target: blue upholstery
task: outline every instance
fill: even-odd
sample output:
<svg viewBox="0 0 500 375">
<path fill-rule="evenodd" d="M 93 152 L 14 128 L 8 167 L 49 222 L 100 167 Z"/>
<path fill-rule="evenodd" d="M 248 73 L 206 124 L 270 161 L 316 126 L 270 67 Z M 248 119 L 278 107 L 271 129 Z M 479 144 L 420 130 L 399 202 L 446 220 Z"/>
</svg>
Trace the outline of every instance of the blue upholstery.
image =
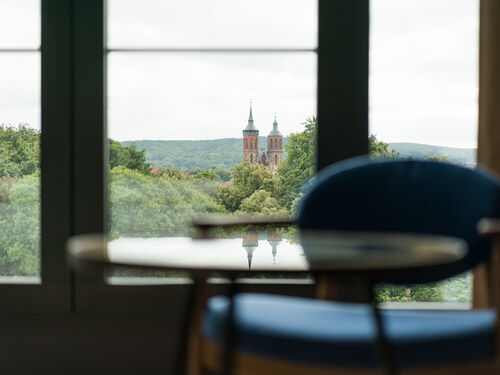
<svg viewBox="0 0 500 375">
<path fill-rule="evenodd" d="M 351 367 L 372 367 L 379 364 L 379 353 L 376 344 L 377 338 L 373 315 L 369 306 L 361 304 L 332 303 L 298 298 L 250 294 L 244 294 L 235 296 L 235 342 L 237 349 L 265 358 L 326 366 L 331 365 Z M 398 367 L 409 367 L 473 361 L 492 358 L 494 354 L 493 330 L 495 315 L 493 311 L 405 311 L 394 310 L 382 312 L 387 336 L 390 341 Z M 204 320 L 204 335 L 208 338 L 220 343 L 223 339 L 227 321 L 228 301 L 227 297 L 215 297 L 210 300 Z"/>
<path fill-rule="evenodd" d="M 368 231 L 390 231 L 439 234 L 458 237 L 467 241 L 470 251 L 464 260 L 450 267 L 437 267 L 430 272 L 425 272 L 419 275 L 388 275 L 387 282 L 413 283 L 437 281 L 468 270 L 489 256 L 489 241 L 479 236 L 476 229 L 477 223 L 483 217 L 500 217 L 500 188 L 497 180 L 485 171 L 469 169 L 451 164 L 427 161 L 403 160 L 372 161 L 365 157 L 359 157 L 335 164 L 319 173 L 312 189 L 306 194 L 299 209 L 298 220 L 300 229 L 326 229 Z"/>
</svg>

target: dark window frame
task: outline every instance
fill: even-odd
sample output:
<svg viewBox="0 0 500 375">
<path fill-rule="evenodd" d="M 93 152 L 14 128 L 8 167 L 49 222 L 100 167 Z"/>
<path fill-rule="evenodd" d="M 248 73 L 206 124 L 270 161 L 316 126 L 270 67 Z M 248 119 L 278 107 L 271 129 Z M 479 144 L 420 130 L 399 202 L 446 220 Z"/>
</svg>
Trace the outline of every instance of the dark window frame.
<svg viewBox="0 0 500 375">
<path fill-rule="evenodd" d="M 79 310 L 148 311 L 161 305 L 168 309 L 168 295 L 175 295 L 186 288 L 188 281 L 179 280 L 166 285 L 148 286 L 104 285 L 104 273 L 98 272 L 83 279 L 76 279 L 70 275 L 66 262 L 65 244 L 69 236 L 86 233 L 107 233 L 107 182 L 106 69 L 107 65 L 106 30 L 106 0 L 40 0 L 42 24 L 41 70 L 42 124 L 41 149 L 41 236 L 41 285 L 0 284 L 0 297 L 5 301 L 0 310 L 59 311 Z M 317 170 L 321 169 L 334 162 L 368 152 L 368 14 L 369 0 L 350 2 L 342 0 L 318 0 L 319 28 L 318 51 L 318 109 Z M 298 288 L 303 288 L 303 283 L 297 282 Z M 137 301 L 141 301 L 141 308 L 137 309 Z M 146 297 L 143 288 L 149 288 Z"/>
</svg>

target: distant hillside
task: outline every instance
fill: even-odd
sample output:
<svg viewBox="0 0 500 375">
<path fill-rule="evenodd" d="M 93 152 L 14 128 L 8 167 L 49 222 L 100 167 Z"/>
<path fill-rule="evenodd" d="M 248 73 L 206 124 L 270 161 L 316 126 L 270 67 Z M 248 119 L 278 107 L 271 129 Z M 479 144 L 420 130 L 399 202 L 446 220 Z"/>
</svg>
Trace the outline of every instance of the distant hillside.
<svg viewBox="0 0 500 375">
<path fill-rule="evenodd" d="M 137 149 L 146 149 L 147 161 L 156 166 L 165 168 L 168 167 L 175 167 L 179 169 L 204 168 L 204 169 L 219 168 L 231 168 L 242 160 L 242 138 L 223 138 L 225 139 L 207 140 L 152 140 L 130 141 L 120 142 L 124 145 L 136 144 Z M 259 137 L 259 144 L 260 148 L 267 148 L 267 137 Z M 284 143 L 286 144 L 287 140 L 285 136 Z"/>
<path fill-rule="evenodd" d="M 401 157 L 406 158 L 425 159 L 433 155 L 447 155 L 451 162 L 458 163 L 470 163 L 476 161 L 476 149 L 468 148 L 458 148 L 412 143 L 392 143 L 388 146 L 399 152 Z"/>
<path fill-rule="evenodd" d="M 152 140 L 130 141 L 120 142 L 124 145 L 135 144 L 138 149 L 146 149 L 147 161 L 158 167 L 175 167 L 181 169 L 201 168 L 210 169 L 215 167 L 224 169 L 231 168 L 242 160 L 242 138 L 225 138 L 224 139 L 188 141 L 180 140 Z M 475 162 L 475 149 L 466 149 L 436 146 L 413 143 L 392 143 L 388 146 L 398 151 L 403 158 L 427 158 L 433 155 L 447 155 L 452 162 L 459 163 Z M 259 146 L 266 148 L 266 137 L 259 137 Z M 287 138 L 284 138 L 284 143 L 287 144 Z"/>
</svg>

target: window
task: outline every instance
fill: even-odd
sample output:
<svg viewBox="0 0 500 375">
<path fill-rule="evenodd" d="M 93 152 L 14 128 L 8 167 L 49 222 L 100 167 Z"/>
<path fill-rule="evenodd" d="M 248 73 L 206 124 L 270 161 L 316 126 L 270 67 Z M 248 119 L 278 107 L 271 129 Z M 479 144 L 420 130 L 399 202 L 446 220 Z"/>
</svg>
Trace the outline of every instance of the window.
<svg viewBox="0 0 500 375">
<path fill-rule="evenodd" d="M 454 163 L 473 168 L 476 159 L 478 83 L 478 23 L 479 2 L 443 0 L 437 1 L 409 1 L 371 0 L 370 56 L 370 133 L 396 151 L 401 158 L 422 158 Z M 384 298 L 401 300 L 438 301 L 471 301 L 471 275 L 465 275 L 432 287 L 384 289 Z"/>
<path fill-rule="evenodd" d="M 40 266 L 40 106 L 40 18 L 39 0 L 21 2 L 8 0 L 0 3 L 0 281 L 16 281 L 39 282 Z M 11 32 L 19 29 L 19 25 L 25 25 L 19 32 Z"/>
<path fill-rule="evenodd" d="M 316 115 L 317 48 L 317 0 L 257 0 L 250 3 L 241 0 L 133 1 L 109 1 L 108 88 L 108 134 L 111 139 L 109 181 L 110 233 L 113 238 L 128 236 L 155 237 L 189 235 L 189 221 L 196 215 L 215 212 L 243 212 L 240 204 L 263 186 L 239 196 L 233 186 L 232 170 L 244 160 L 242 145 L 250 151 L 244 155 L 255 168 L 264 165 L 272 177 L 273 160 L 276 165 L 279 160 L 270 153 L 278 148 L 276 139 L 264 139 L 272 132 L 274 113 L 280 111 L 280 131 L 285 134 L 303 131 L 303 121 Z M 140 159 L 142 151 L 145 158 L 139 164 L 119 159 L 126 151 Z M 279 204 L 274 190 L 270 188 L 275 211 L 290 209 Z M 250 129 L 249 137 L 241 141 L 243 129 Z M 223 197 L 228 190 L 237 201 Z"/>
<path fill-rule="evenodd" d="M 335 127 L 321 126 L 318 141 L 318 160 L 321 167 L 339 159 L 366 151 L 364 132 L 366 122 L 349 121 L 349 114 L 339 121 L 329 121 L 336 108 L 350 108 L 349 113 L 363 113 L 363 99 L 334 90 L 339 77 L 348 82 L 355 82 L 363 77 L 363 67 L 352 63 L 357 57 L 343 52 L 364 50 L 366 3 L 347 9 L 341 2 L 319 1 L 275 2 L 284 9 L 296 5 L 305 7 L 298 20 L 286 12 L 277 11 L 275 16 L 258 11 L 260 17 L 249 17 L 250 23 L 240 22 L 241 18 L 250 16 L 251 9 L 239 15 L 234 11 L 231 25 L 213 29 L 215 34 L 187 32 L 193 29 L 188 16 L 187 24 L 175 26 L 186 31 L 182 47 L 177 43 L 180 39 L 172 33 L 158 36 L 150 32 L 155 24 L 164 24 L 164 17 L 152 7 L 153 2 L 129 1 L 124 8 L 133 9 L 128 15 L 118 15 L 129 27 L 120 36 L 112 33 L 114 19 L 110 18 L 109 54 L 102 54 L 106 31 L 105 2 L 88 2 L 73 0 L 3 1 L 7 10 L 1 12 L 3 35 L 9 36 L 2 41 L 0 57 L 6 62 L 8 54 L 41 56 L 38 68 L 32 70 L 32 74 L 40 74 L 41 124 L 40 207 L 41 227 L 40 250 L 40 285 L 0 285 L 0 294 L 5 293 L 11 303 L 1 308 L 55 310 L 81 309 L 85 300 L 90 303 L 93 299 L 80 298 L 80 293 L 86 293 L 87 280 L 70 281 L 65 256 L 65 244 L 68 237 L 75 234 L 107 231 L 107 188 L 104 168 L 108 143 L 106 136 L 106 81 L 114 78 L 105 74 L 108 60 L 110 64 L 109 74 L 124 61 L 123 69 L 141 54 L 155 55 L 154 64 L 162 65 L 162 54 L 181 59 L 198 54 L 209 58 L 225 55 L 235 59 L 232 65 L 239 65 L 238 56 L 253 56 L 254 67 L 288 65 L 298 68 L 289 82 L 298 82 L 306 78 L 308 90 L 301 91 L 310 99 L 297 101 L 305 114 L 315 114 L 316 69 L 318 76 L 318 112 L 323 123 L 336 123 Z M 265 100 L 245 96 L 242 111 L 245 117 L 236 125 L 237 138 L 246 122 L 248 99 L 254 99 L 264 134 L 270 130 L 274 111 L 280 111 L 280 127 L 297 121 L 287 121 L 285 112 L 275 108 L 264 110 Z M 120 97 L 114 98 L 110 85 L 109 106 L 109 135 L 113 138 L 113 121 L 119 121 L 118 113 Z M 190 16 L 194 9 L 199 9 L 200 17 L 207 14 L 204 2 L 180 3 L 186 5 L 182 12 Z M 346 17 L 360 25 L 356 36 L 341 31 Z M 230 40 L 227 31 L 228 26 L 248 34 L 248 39 Z M 28 35 L 32 29 L 37 31 L 27 39 L 18 39 L 9 30 L 23 24 L 21 35 Z M 13 16 L 18 8 L 27 6 L 36 10 L 18 12 L 31 19 L 16 20 Z M 345 57 L 338 69 L 329 71 L 337 53 Z M 343 149 L 340 134 L 352 140 L 358 136 L 348 149 Z M 268 89 L 267 96 L 282 90 L 282 98 L 288 94 L 281 85 Z M 110 15 L 125 2 L 109 1 Z M 221 2 L 217 5 L 233 10 L 233 1 Z M 298 28 L 293 32 L 275 21 L 288 25 L 297 24 Z M 157 2 L 164 11 L 174 2 Z M 150 104 L 139 97 L 133 107 Z M 132 77 L 125 77 L 122 88 L 134 82 Z M 347 35 L 343 42 L 330 37 L 334 35 Z M 133 24 L 140 18 L 147 18 L 151 23 Z M 255 6 L 268 6 L 267 1 L 255 2 Z M 216 16 L 201 21 L 217 23 Z M 142 108 L 141 115 L 149 116 L 148 108 Z M 131 38 L 137 36 L 147 36 L 147 41 Z M 346 86 L 360 93 L 356 84 Z M 124 303 L 135 300 L 129 293 Z M 102 289 L 101 293 L 114 293 L 112 289 Z M 119 304 L 113 303 L 110 309 L 119 309 Z M 350 97 L 350 104 L 341 101 L 346 97 Z M 151 123 L 141 121 L 142 128 Z M 70 298 L 71 285 L 75 294 Z M 22 77 L 34 81 L 33 76 Z M 256 142 L 252 149 L 258 152 Z M 15 284 L 23 281 L 16 277 Z M 266 58 L 259 61 L 258 55 Z M 161 103 L 172 106 L 176 103 Z M 321 19 L 317 23 L 317 12 Z"/>
</svg>

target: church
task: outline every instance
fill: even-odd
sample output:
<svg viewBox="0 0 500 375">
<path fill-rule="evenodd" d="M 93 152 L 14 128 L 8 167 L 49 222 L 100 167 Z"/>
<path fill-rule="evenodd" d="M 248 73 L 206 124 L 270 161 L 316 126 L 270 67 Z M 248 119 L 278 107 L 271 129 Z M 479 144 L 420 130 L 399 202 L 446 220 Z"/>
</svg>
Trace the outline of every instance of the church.
<svg viewBox="0 0 500 375">
<path fill-rule="evenodd" d="M 262 148 L 259 154 L 259 130 L 255 127 L 253 118 L 251 102 L 250 105 L 250 109 L 247 127 L 243 131 L 243 159 L 247 159 L 252 163 L 257 163 L 265 165 L 272 171 L 276 170 L 283 160 L 283 137 L 278 128 L 278 124 L 275 116 L 273 124 L 273 128 L 267 137 L 267 152 Z"/>
</svg>

